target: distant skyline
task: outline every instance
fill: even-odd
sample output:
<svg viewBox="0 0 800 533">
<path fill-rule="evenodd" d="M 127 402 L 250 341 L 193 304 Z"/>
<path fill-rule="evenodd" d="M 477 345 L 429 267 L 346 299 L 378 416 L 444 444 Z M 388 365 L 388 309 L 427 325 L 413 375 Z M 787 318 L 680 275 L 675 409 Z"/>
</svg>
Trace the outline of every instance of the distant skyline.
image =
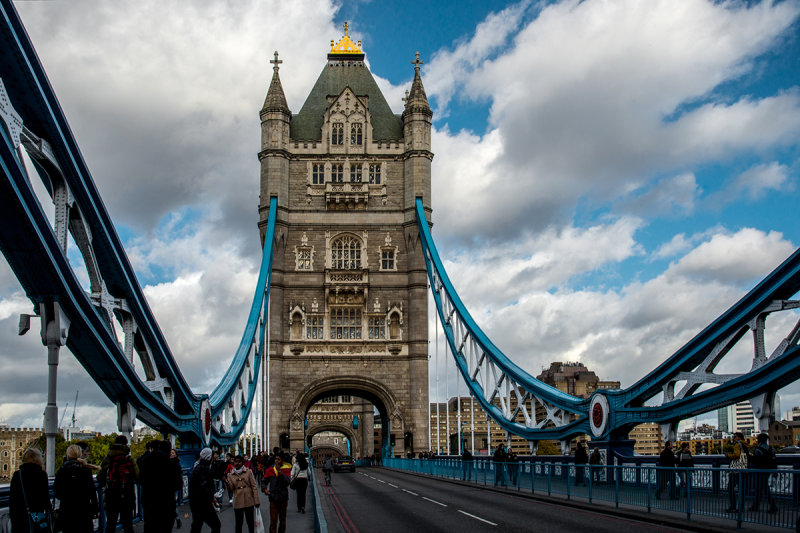
<svg viewBox="0 0 800 533">
<path fill-rule="evenodd" d="M 623 389 L 650 371 L 727 309 L 800 245 L 800 188 L 800 1 L 746 2 L 597 0 L 548 2 L 347 2 L 244 0 L 234 3 L 143 0 L 137 3 L 83 1 L 15 2 L 171 349 L 194 392 L 207 394 L 217 383 L 238 345 L 257 275 L 260 247 L 257 225 L 260 130 L 258 115 L 273 71 L 268 61 L 280 52 L 280 75 L 290 109 L 297 114 L 325 63 L 331 40 L 339 40 L 346 20 L 390 106 L 399 114 L 413 75 L 414 53 L 420 51 L 423 82 L 433 109 L 433 236 L 453 283 L 478 324 L 513 361 L 534 376 L 553 361 L 582 361 L 605 380 L 621 380 Z M 34 328 L 24 338 L 16 335 L 18 316 L 33 309 L 4 260 L 0 260 L 0 424 L 40 426 L 46 393 L 46 352 Z M 63 408 L 81 390 L 76 414 L 79 426 L 109 432 L 115 428 L 115 409 L 65 349 L 59 371 L 59 405 Z M 431 400 L 444 397 L 444 343 L 431 338 Z M 768 351 L 796 324 L 800 313 L 779 314 L 769 320 Z M 743 344 L 717 368 L 721 373 L 749 370 L 752 348 Z M 780 391 L 784 409 L 800 404 L 800 384 Z M 458 390 L 451 363 L 448 388 L 452 397 Z M 80 270 L 83 260 L 73 247 L 69 260 Z M 441 388 L 435 387 L 437 361 Z"/>
</svg>

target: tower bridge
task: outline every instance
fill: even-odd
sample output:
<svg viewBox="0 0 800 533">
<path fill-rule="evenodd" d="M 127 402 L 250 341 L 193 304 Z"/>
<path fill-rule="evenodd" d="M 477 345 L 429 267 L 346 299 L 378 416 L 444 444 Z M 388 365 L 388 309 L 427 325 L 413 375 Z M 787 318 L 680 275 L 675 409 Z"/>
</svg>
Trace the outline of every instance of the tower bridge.
<svg viewBox="0 0 800 533">
<path fill-rule="evenodd" d="M 414 78 L 401 115 L 393 114 L 364 61 L 364 51 L 346 35 L 331 47 L 319 77 L 299 111 L 293 115 L 282 90 L 278 52 L 272 60 L 273 74 L 260 115 L 261 127 L 259 225 L 264 254 L 240 346 L 232 350 L 231 364 L 213 391 L 200 395 L 189 388 L 155 320 L 53 90 L 10 0 L 0 0 L 3 18 L 0 22 L 0 135 L 0 213 L 0 247 L 42 323 L 41 332 L 53 377 L 65 345 L 118 408 L 120 431 L 130 431 L 137 419 L 190 445 L 235 443 L 245 428 L 260 382 L 268 393 L 269 435 L 287 448 L 302 448 L 313 433 L 337 429 L 349 437 L 356 454 L 369 454 L 371 437 L 340 421 L 308 421 L 322 399 L 337 395 L 356 396 L 375 408 L 361 410 L 364 423 L 377 410 L 381 421 L 381 453 L 390 454 L 392 440 L 413 451 L 426 448 L 428 427 L 428 304 L 430 295 L 458 372 L 479 405 L 505 430 L 529 440 L 555 439 L 564 442 L 585 433 L 624 454 L 629 429 L 642 422 L 661 422 L 666 437 L 673 439 L 678 421 L 742 400 L 750 400 L 762 430 L 773 420 L 775 391 L 800 378 L 800 322 L 780 334 L 777 346 L 766 346 L 764 335 L 770 315 L 800 308 L 800 249 L 747 294 L 673 354 L 652 354 L 661 363 L 631 386 L 620 390 L 597 390 L 588 398 L 578 398 L 536 380 L 493 344 L 472 318 L 446 273 L 432 236 L 431 161 L 431 112 L 422 81 L 419 55 L 413 62 Z M 748 343 L 753 355 L 752 368 L 740 374 L 716 374 L 717 367 L 738 343 Z M 91 289 L 86 291 L 67 260 L 68 233 L 84 257 Z M 51 224 L 32 187 L 32 179 L 42 179 L 55 205 L 55 224 Z M 48 437 L 55 434 L 54 380 L 44 420 Z M 35 174 L 24 167 L 23 150 L 35 163 Z M 263 369 L 269 360 L 269 381 Z"/>
</svg>

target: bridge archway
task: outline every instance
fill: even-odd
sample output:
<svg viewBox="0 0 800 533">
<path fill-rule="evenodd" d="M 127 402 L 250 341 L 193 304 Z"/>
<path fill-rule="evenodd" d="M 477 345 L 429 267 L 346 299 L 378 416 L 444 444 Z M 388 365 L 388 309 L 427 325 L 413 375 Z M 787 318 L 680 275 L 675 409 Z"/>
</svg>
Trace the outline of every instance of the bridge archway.
<svg viewBox="0 0 800 533">
<path fill-rule="evenodd" d="M 316 379 L 307 385 L 298 393 L 294 403 L 290 433 L 292 448 L 297 443 L 305 443 L 308 436 L 324 431 L 333 431 L 342 433 L 350 440 L 352 447 L 352 454 L 357 457 L 365 454 L 365 444 L 364 439 L 373 437 L 364 435 L 359 431 L 355 431 L 353 427 L 339 423 L 327 423 L 323 422 L 306 426 L 305 422 L 310 409 L 322 399 L 334 395 L 350 395 L 370 402 L 379 413 L 381 422 L 381 450 L 375 450 L 375 453 L 390 453 L 390 434 L 400 435 L 401 442 L 405 426 L 400 404 L 394 392 L 382 382 L 369 377 L 352 375 Z"/>
</svg>

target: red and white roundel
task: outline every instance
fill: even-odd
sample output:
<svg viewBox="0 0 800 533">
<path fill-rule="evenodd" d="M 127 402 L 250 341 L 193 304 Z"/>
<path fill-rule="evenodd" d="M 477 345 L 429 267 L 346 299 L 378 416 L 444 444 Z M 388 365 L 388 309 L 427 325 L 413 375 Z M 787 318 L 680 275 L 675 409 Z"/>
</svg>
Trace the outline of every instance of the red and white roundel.
<svg viewBox="0 0 800 533">
<path fill-rule="evenodd" d="M 610 409 L 608 400 L 605 395 L 599 394 L 595 394 L 590 404 L 589 414 L 591 431 L 594 437 L 601 437 L 606 431 L 608 423 Z"/>
<path fill-rule="evenodd" d="M 200 424 L 203 435 L 204 444 L 209 444 L 210 440 L 212 425 L 212 417 L 210 409 L 210 405 L 208 399 L 202 399 L 200 411 Z"/>
</svg>

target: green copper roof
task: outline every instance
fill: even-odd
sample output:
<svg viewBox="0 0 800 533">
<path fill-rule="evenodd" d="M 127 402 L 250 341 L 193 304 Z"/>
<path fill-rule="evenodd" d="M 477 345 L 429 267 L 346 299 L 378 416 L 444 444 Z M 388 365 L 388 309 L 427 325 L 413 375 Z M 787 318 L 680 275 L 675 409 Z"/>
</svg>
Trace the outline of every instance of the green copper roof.
<svg viewBox="0 0 800 533">
<path fill-rule="evenodd" d="M 360 61 L 331 61 L 326 65 L 307 98 L 299 113 L 292 118 L 289 136 L 294 140 L 320 140 L 324 113 L 327 107 L 327 96 L 339 96 L 345 88 L 349 87 L 358 96 L 368 96 L 367 104 L 370 113 L 374 140 L 395 140 L 402 139 L 402 119 L 393 113 L 366 65 Z"/>
</svg>

